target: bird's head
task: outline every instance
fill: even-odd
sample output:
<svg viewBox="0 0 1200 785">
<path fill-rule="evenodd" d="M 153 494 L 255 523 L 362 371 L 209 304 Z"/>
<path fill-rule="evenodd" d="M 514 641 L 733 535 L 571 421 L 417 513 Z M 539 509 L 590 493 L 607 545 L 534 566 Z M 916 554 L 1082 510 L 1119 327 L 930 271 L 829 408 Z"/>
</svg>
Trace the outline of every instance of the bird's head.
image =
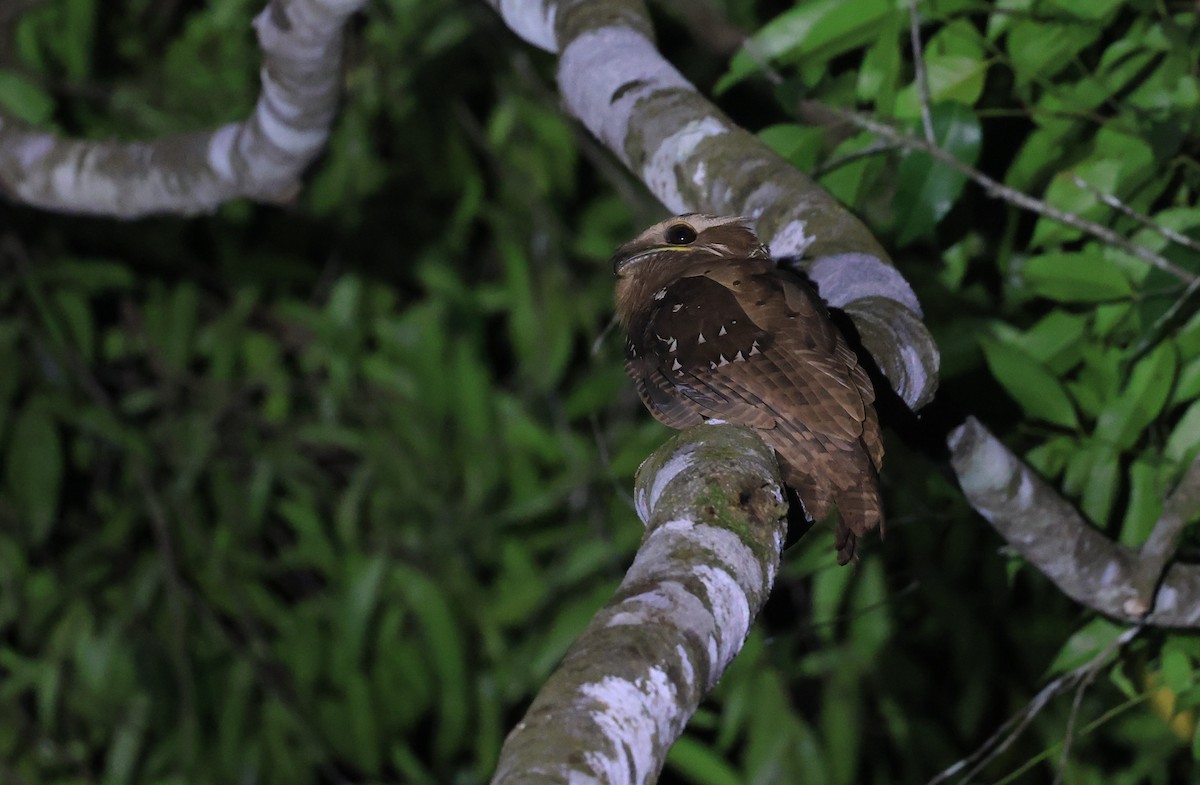
<svg viewBox="0 0 1200 785">
<path fill-rule="evenodd" d="M 754 258 L 769 258 L 768 250 L 748 226 L 745 218 L 692 213 L 673 217 L 655 224 L 617 249 L 612 258 L 614 273 L 617 277 L 616 300 L 618 318 L 626 325 L 635 307 L 649 300 L 651 293 L 681 277 L 698 272 L 696 268 L 719 263 L 723 260 L 742 260 Z"/>
</svg>

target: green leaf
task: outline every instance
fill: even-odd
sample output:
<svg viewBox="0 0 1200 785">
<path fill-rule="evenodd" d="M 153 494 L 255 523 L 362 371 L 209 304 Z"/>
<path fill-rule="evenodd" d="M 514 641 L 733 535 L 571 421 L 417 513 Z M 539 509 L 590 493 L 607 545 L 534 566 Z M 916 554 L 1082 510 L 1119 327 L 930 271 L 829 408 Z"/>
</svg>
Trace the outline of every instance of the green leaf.
<svg viewBox="0 0 1200 785">
<path fill-rule="evenodd" d="M 1068 428 L 1077 428 L 1079 424 L 1074 406 L 1059 380 L 1031 356 L 1017 347 L 1005 344 L 985 336 L 980 340 L 986 361 L 993 375 L 1005 389 L 1030 416 Z"/>
<path fill-rule="evenodd" d="M 1116 450 L 1104 444 L 1093 444 L 1088 448 L 1086 480 L 1084 484 L 1080 506 L 1085 515 L 1092 521 L 1102 527 L 1107 525 L 1119 485 L 1119 457 Z"/>
<path fill-rule="evenodd" d="M 926 77 L 931 103 L 954 102 L 973 107 L 982 93 L 989 62 L 981 37 L 973 25 L 963 19 L 958 19 L 948 23 L 927 41 L 924 47 L 924 58 L 926 66 Z M 920 118 L 920 98 L 919 88 L 915 80 L 900 92 L 895 111 L 898 117 L 913 119 Z"/>
<path fill-rule="evenodd" d="M 1194 401 L 1187 409 L 1169 436 L 1164 451 L 1164 456 L 1180 464 L 1191 461 L 1200 450 L 1200 401 Z"/>
<path fill-rule="evenodd" d="M 1047 671 L 1047 677 L 1058 675 L 1074 669 L 1091 661 L 1110 645 L 1125 631 L 1125 627 L 1116 624 L 1105 619 L 1098 618 L 1091 621 L 1077 631 L 1062 645 Z"/>
<path fill-rule="evenodd" d="M 822 129 L 794 124 L 779 124 L 766 127 L 759 131 L 757 135 L 762 142 L 802 171 L 809 171 L 814 167 L 825 144 L 825 133 Z"/>
<path fill-rule="evenodd" d="M 1120 531 L 1119 543 L 1131 547 L 1139 547 L 1144 543 L 1162 512 L 1164 493 L 1161 470 L 1158 465 L 1144 458 L 1138 458 L 1129 468 L 1130 497 Z"/>
<path fill-rule="evenodd" d="M 348 330 L 358 323 L 360 316 L 360 311 L 363 289 L 362 282 L 356 275 L 345 275 L 338 280 L 331 289 L 326 307 L 326 313 L 332 324 L 343 330 Z"/>
<path fill-rule="evenodd" d="M 0 106 L 7 114 L 32 125 L 42 125 L 50 121 L 54 108 L 54 101 L 41 87 L 18 73 L 5 69 L 0 69 Z"/>
<path fill-rule="evenodd" d="M 1144 429 L 1159 416 L 1170 395 L 1178 363 L 1178 356 L 1173 343 L 1168 342 L 1161 345 L 1136 364 L 1119 397 L 1112 401 L 1099 416 L 1096 429 L 1097 437 L 1119 447 L 1126 448 L 1132 446 Z"/>
<path fill-rule="evenodd" d="M 896 98 L 898 80 L 902 72 L 901 63 L 901 31 L 904 18 L 899 14 L 891 14 L 883 21 L 876 42 L 868 47 L 858 70 L 856 89 L 856 94 L 859 100 L 873 103 L 880 114 L 887 115 L 892 113 Z"/>
<path fill-rule="evenodd" d="M 1007 47 L 1011 64 L 1016 75 L 1019 86 L 1051 77 L 1073 62 L 1076 54 L 1094 41 L 1100 35 L 1102 27 L 1096 24 L 1047 22 L 1042 20 L 1022 19 L 1012 24 L 1007 36 Z"/>
<path fill-rule="evenodd" d="M 60 5 L 62 14 L 61 24 L 52 39 L 55 53 L 61 61 L 68 76 L 75 80 L 85 79 L 88 75 L 95 37 L 94 33 L 96 10 L 96 0 L 67 0 Z"/>
<path fill-rule="evenodd" d="M 1103 128 L 1092 142 L 1090 155 L 1069 168 L 1056 173 L 1045 190 L 1044 201 L 1066 213 L 1097 221 L 1103 220 L 1115 210 L 1102 201 L 1096 192 L 1121 198 L 1133 193 L 1144 183 L 1155 166 L 1154 154 L 1149 145 L 1141 138 Z M 1052 243 L 1062 243 L 1081 238 L 1083 231 L 1043 215 L 1039 218 L 1030 243 L 1031 247 L 1044 247 Z M 1076 178 L 1085 182 L 1090 188 L 1077 183 Z"/>
<path fill-rule="evenodd" d="M 468 725 L 467 671 L 465 646 L 457 626 L 456 617 L 440 587 L 423 574 L 411 568 L 397 566 L 392 572 L 396 587 L 410 609 L 419 618 L 430 663 L 433 668 L 440 693 L 439 705 L 440 719 L 435 736 L 436 756 L 443 760 L 449 759 L 464 740 Z"/>
<path fill-rule="evenodd" d="M 825 61 L 839 54 L 862 46 L 875 39 L 886 16 L 899 12 L 888 0 L 859 0 L 851 5 L 840 0 L 815 0 L 797 6 L 770 21 L 751 37 L 734 57 L 726 74 L 720 78 L 713 89 L 718 95 L 759 70 L 762 62 L 778 62 L 799 63 L 804 60 Z"/>
<path fill-rule="evenodd" d="M 83 297 L 78 292 L 62 289 L 53 292 L 54 305 L 61 320 L 65 325 L 75 352 L 84 360 L 90 363 L 94 358 L 95 338 L 91 311 Z"/>
<path fill-rule="evenodd" d="M 897 241 L 901 246 L 930 235 L 937 224 L 950 210 L 961 192 L 966 179 L 965 175 L 922 152 L 912 151 L 902 160 L 897 171 L 898 188 L 894 201 L 895 220 L 897 228 Z M 932 108 L 933 129 L 938 146 L 965 164 L 973 165 L 978 155 L 982 132 L 978 120 L 970 109 L 958 104 L 940 104 Z"/>
<path fill-rule="evenodd" d="M 1191 657 L 1180 647 L 1169 641 L 1164 645 L 1161 660 L 1161 673 L 1164 685 L 1177 695 L 1191 688 L 1196 681 L 1195 671 Z"/>
<path fill-rule="evenodd" d="M 726 762 L 724 758 L 711 748 L 689 736 L 685 735 L 679 738 L 671 748 L 667 757 L 666 766 L 678 774 L 682 780 L 697 785 L 740 785 L 743 781 L 742 777 Z"/>
<path fill-rule="evenodd" d="M 1029 353 L 1053 372 L 1060 375 L 1070 369 L 1080 360 L 1088 322 L 1087 316 L 1062 310 L 1053 310 L 1024 333 L 1017 333 L 1010 342 Z"/>
<path fill-rule="evenodd" d="M 1027 259 L 1020 270 L 1024 284 L 1031 294 L 1063 302 L 1097 302 L 1127 298 L 1132 295 L 1132 288 L 1128 280 L 1120 270 L 1091 249 L 1081 252 L 1061 252 L 1049 253 Z"/>
<path fill-rule="evenodd" d="M 58 509 L 64 465 L 61 442 L 57 427 L 45 409 L 34 402 L 26 406 L 16 418 L 6 453 L 4 470 L 10 497 L 23 521 L 32 545 L 41 545 L 53 529 Z"/>
</svg>

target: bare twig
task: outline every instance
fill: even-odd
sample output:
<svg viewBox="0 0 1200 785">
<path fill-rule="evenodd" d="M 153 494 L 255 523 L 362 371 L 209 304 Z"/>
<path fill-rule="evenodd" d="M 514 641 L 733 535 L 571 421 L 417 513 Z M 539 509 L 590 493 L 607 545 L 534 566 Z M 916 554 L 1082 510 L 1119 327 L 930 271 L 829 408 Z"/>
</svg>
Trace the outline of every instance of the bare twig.
<svg viewBox="0 0 1200 785">
<path fill-rule="evenodd" d="M 920 34 L 920 26 L 917 7 L 917 0 L 909 0 L 910 39 L 913 55 L 913 60 L 918 90 L 922 123 L 926 141 L 931 145 L 936 144 L 931 111 L 931 99 Z"/>
<path fill-rule="evenodd" d="M 1076 173 L 1071 176 L 1075 184 L 1080 188 L 1087 191 L 1105 204 L 1115 209 L 1124 215 L 1131 218 L 1172 242 L 1196 251 L 1200 252 L 1200 243 L 1192 238 L 1182 234 L 1135 210 L 1114 195 L 1103 191 L 1085 180 Z"/>
<path fill-rule="evenodd" d="M 1197 276 L 1193 281 L 1189 283 L 1167 310 L 1157 318 L 1143 337 L 1134 348 L 1132 353 L 1134 357 L 1139 357 L 1153 345 L 1158 342 L 1163 331 L 1175 320 L 1186 305 L 1200 289 L 1200 276 Z"/>
<path fill-rule="evenodd" d="M 1143 627 L 1139 625 L 1128 628 L 1087 662 L 1053 680 L 1039 691 L 1023 708 L 1011 717 L 973 753 L 948 767 L 931 779 L 926 785 L 937 785 L 967 769 L 958 782 L 962 785 L 971 781 L 981 770 L 1009 748 L 1034 718 L 1040 713 L 1053 697 L 1077 685 L 1084 689 L 1107 662 L 1109 658 L 1139 634 Z M 1068 725 L 1068 734 L 1073 727 L 1073 720 Z"/>
<path fill-rule="evenodd" d="M 846 121 L 885 138 L 907 149 L 921 151 L 963 174 L 984 188 L 986 193 L 1081 231 L 1105 243 L 1120 249 L 1171 275 L 1186 284 L 1192 284 L 1198 277 L 1151 250 L 1130 241 L 1108 228 L 1061 209 L 1002 184 L 973 167 L 963 163 L 941 148 L 859 113 L 829 105 L 827 109 Z"/>
<path fill-rule="evenodd" d="M 832 158 L 814 166 L 810 174 L 814 179 L 818 179 L 827 174 L 841 167 L 862 159 L 889 152 L 897 148 L 894 144 L 880 142 L 872 144 L 865 148 Z"/>
<path fill-rule="evenodd" d="M 1073 742 L 1075 733 L 1075 727 L 1084 695 L 1100 671 L 1098 664 L 1096 667 L 1090 668 L 1076 687 L 1064 735 L 1061 753 L 1053 784 L 1058 785 L 1062 782 L 1062 778 L 1069 760 L 1071 746 Z M 1141 627 L 1133 627 L 1125 632 L 1132 638 Z"/>
</svg>

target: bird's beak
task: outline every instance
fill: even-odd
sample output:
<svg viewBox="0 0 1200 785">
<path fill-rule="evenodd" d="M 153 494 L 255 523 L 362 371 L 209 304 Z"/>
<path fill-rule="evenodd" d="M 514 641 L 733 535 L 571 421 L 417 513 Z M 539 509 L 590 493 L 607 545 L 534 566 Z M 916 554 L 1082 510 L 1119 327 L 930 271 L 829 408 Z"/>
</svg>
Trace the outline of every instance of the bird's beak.
<svg viewBox="0 0 1200 785">
<path fill-rule="evenodd" d="M 681 252 L 694 251 L 696 246 L 688 245 L 673 246 L 669 245 L 662 245 L 646 248 L 636 249 L 623 246 L 617 249 L 612 258 L 614 276 L 623 278 L 627 270 L 644 260 L 652 257 L 672 252 Z"/>
</svg>

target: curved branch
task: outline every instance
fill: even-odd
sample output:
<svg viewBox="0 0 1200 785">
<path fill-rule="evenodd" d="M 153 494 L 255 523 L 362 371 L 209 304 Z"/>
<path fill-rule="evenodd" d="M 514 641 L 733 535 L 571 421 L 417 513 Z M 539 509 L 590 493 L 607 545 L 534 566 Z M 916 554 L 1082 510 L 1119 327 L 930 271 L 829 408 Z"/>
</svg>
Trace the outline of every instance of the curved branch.
<svg viewBox="0 0 1200 785">
<path fill-rule="evenodd" d="M 862 340 L 901 397 L 915 409 L 930 400 L 936 388 L 940 355 L 923 323 L 915 294 L 866 227 L 818 185 L 724 115 L 659 54 L 654 45 L 650 23 L 639 0 L 491 0 L 510 28 L 534 45 L 559 53 L 558 83 L 568 109 L 625 163 L 671 211 L 747 215 L 756 219 L 759 235 L 770 244 L 775 257 L 804 257 L 810 275 L 829 304 L 845 309 L 859 329 Z"/>
<path fill-rule="evenodd" d="M 1142 555 L 1110 540 L 1088 523 L 1073 506 L 1021 461 L 972 417 L 949 436 L 952 464 L 967 500 L 1021 555 L 1077 602 L 1121 621 L 1172 627 L 1200 627 L 1200 566 L 1175 563 L 1146 587 L 1144 577 L 1148 566 L 1161 573 L 1164 561 L 1153 547 Z M 1194 477 L 1180 486 L 1189 500 L 1195 496 Z"/>
<path fill-rule="evenodd" d="M 134 218 L 156 213 L 195 214 L 213 210 L 222 203 L 241 196 L 266 201 L 284 201 L 295 196 L 302 173 L 325 145 L 337 107 L 341 77 L 342 27 L 349 15 L 359 9 L 366 0 L 273 0 L 254 21 L 264 60 L 261 72 L 262 92 L 250 118 L 209 131 L 176 135 L 147 142 L 88 141 L 63 138 L 51 133 L 31 130 L 0 116 L 0 189 L 25 203 L 57 211 Z"/>
<path fill-rule="evenodd" d="M 669 749 L 696 708 L 743 645 L 751 623 L 769 593 L 776 572 L 786 526 L 777 465 L 773 453 L 752 430 L 730 426 L 699 426 L 676 436 L 657 451 L 640 468 L 635 486 L 638 511 L 647 526 L 642 546 L 613 600 L 596 614 L 505 742 L 492 785 L 526 782 L 646 783 L 655 780 Z"/>
</svg>

